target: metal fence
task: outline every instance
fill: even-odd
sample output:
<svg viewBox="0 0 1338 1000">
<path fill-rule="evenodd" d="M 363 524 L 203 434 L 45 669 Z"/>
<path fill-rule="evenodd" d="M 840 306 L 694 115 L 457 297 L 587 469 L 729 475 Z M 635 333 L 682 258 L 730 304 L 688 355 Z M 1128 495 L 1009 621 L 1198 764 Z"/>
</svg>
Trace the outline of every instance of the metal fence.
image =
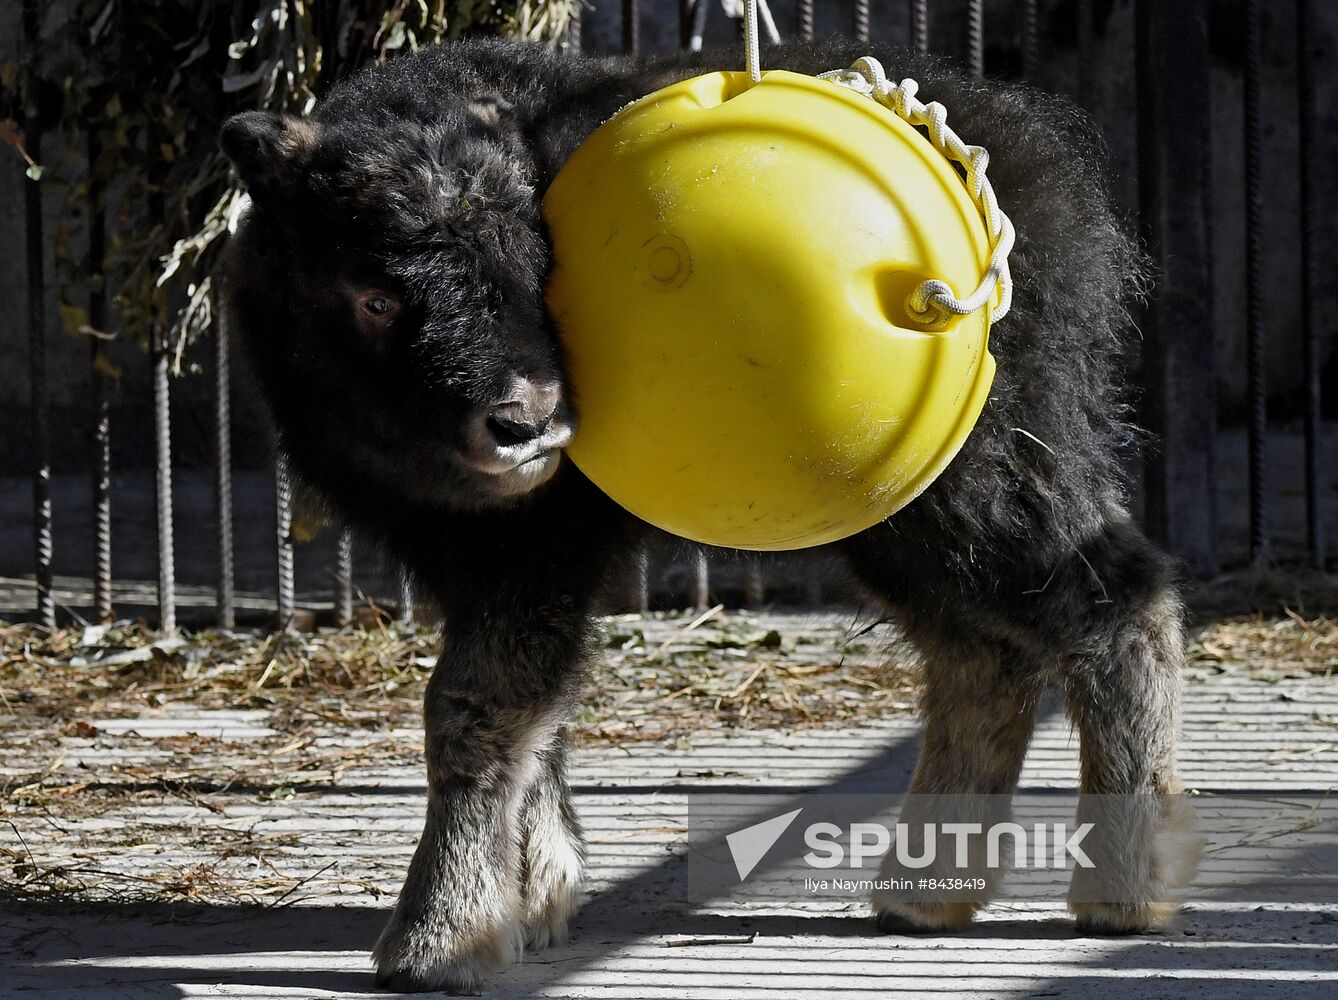
<svg viewBox="0 0 1338 1000">
<path fill-rule="evenodd" d="M 1259 0 L 1225 5 L 1199 0 L 1133 0 L 1130 12 L 1135 31 L 1127 53 L 1135 80 L 1137 208 L 1144 239 L 1158 270 L 1158 287 L 1143 316 L 1141 420 L 1157 440 L 1145 453 L 1141 476 L 1144 524 L 1201 576 L 1219 568 L 1218 439 L 1212 164 L 1213 58 L 1209 30 L 1238 34 L 1244 49 L 1229 69 L 1240 73 L 1243 107 L 1238 149 L 1243 164 L 1246 404 L 1248 555 L 1253 560 L 1269 559 L 1272 534 L 1267 366 L 1272 330 L 1263 300 L 1267 263 L 1262 142 L 1265 5 Z M 955 57 L 975 76 L 997 73 L 1062 86 L 1079 102 L 1092 108 L 1098 48 L 1122 44 L 1111 32 L 1097 33 L 1098 14 L 1110 18 L 1113 0 L 963 0 L 829 3 L 771 4 L 782 34 L 806 38 L 835 29 L 860 39 L 881 38 Z M 1326 564 L 1321 418 L 1322 341 L 1318 257 L 1322 156 L 1316 92 L 1322 49 L 1313 0 L 1294 0 L 1295 37 L 1288 46 L 1294 105 L 1269 108 L 1269 116 L 1291 116 L 1299 149 L 1292 176 L 1267 183 L 1297 185 L 1300 321 L 1299 355 L 1305 562 L 1322 569 Z M 53 554 L 61 539 L 52 515 L 44 265 L 46 222 L 38 183 L 28 181 L 23 206 L 27 273 L 36 619 L 54 627 Z M 236 622 L 229 330 L 220 320 L 212 328 L 214 534 L 218 570 L 214 618 L 224 628 Z M 169 369 L 162 328 L 150 335 L 157 510 L 157 603 L 160 628 L 172 630 L 177 620 Z M 92 478 L 93 555 L 92 614 L 112 618 L 111 422 L 99 340 L 93 338 L 88 372 L 94 440 Z M 292 498 L 286 471 L 281 462 L 274 469 L 276 567 L 273 604 L 277 623 L 291 622 L 296 607 Z M 341 624 L 354 615 L 353 545 L 346 532 L 336 546 L 327 605 Z M 643 52 L 646 23 L 664 24 L 667 4 L 622 0 L 615 39 L 630 53 Z M 680 0 L 677 11 L 677 44 L 694 48 L 726 18 L 714 0 Z M 705 605 L 713 599 L 712 558 L 692 556 L 681 578 L 688 604 Z M 761 603 L 769 593 L 757 562 L 732 563 L 738 599 Z M 103 212 L 93 211 L 88 230 L 89 276 L 99 275 L 108 224 Z M 642 557 L 628 604 L 643 609 L 652 602 L 650 555 Z M 92 326 L 103 329 L 108 311 L 104 283 L 90 281 L 88 310 Z M 572 48 L 601 49 L 594 22 L 575 22 L 569 35 Z M 1051 68 L 1055 34 L 1062 30 L 1071 68 L 1058 82 Z M 24 36 L 35 45 L 38 3 L 24 3 Z M 386 602 L 412 616 L 413 596 L 407 583 Z M 822 600 L 820 577 L 810 575 L 797 592 L 808 601 Z M 40 156 L 42 134 L 30 126 L 24 137 L 28 151 Z"/>
</svg>

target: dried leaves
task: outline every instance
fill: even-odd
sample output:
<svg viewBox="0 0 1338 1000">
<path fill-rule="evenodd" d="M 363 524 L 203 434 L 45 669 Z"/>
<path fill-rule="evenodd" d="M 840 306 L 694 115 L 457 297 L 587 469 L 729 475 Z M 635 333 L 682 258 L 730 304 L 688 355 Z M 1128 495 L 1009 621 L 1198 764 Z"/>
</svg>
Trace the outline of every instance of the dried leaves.
<svg viewBox="0 0 1338 1000">
<path fill-rule="evenodd" d="M 400 874 L 389 862 L 379 883 L 365 861 L 350 867 L 355 877 L 305 870 L 309 837 L 267 830 L 248 816 L 340 793 L 348 783 L 384 783 L 388 775 L 418 774 L 423 756 L 418 704 L 439 643 L 429 630 L 371 627 L 303 635 L 206 632 L 163 639 L 132 623 L 45 634 L 29 626 L 0 626 L 0 897 L 27 901 L 174 902 L 287 905 L 314 891 L 376 895 Z M 581 744 L 684 743 L 696 734 L 733 726 L 816 726 L 907 710 L 913 697 L 913 674 L 905 666 L 881 667 L 880 643 L 852 633 L 849 619 L 721 614 L 700 617 L 623 617 L 608 620 L 575 736 Z"/>
<path fill-rule="evenodd" d="M 365 898 L 393 890 L 404 858 L 363 855 L 344 872 L 323 860 L 342 849 L 347 835 L 259 820 L 331 807 L 332 797 L 359 802 L 347 785 L 385 784 L 419 772 L 423 755 L 418 703 L 435 659 L 437 638 L 427 630 L 369 627 L 301 635 L 204 632 L 162 640 L 138 625 L 95 626 L 47 635 L 31 627 L 0 624 L 0 899 L 31 901 L 207 903 L 284 906 L 316 893 Z M 885 666 L 888 636 L 856 630 L 849 617 L 759 615 L 715 609 L 703 617 L 621 616 L 605 620 L 602 646 L 574 734 L 585 745 L 686 744 L 698 735 L 730 728 L 792 728 L 853 724 L 912 708 L 916 671 L 901 661 Z M 1190 677 L 1229 670 L 1264 679 L 1331 673 L 1338 658 L 1338 622 L 1290 615 L 1209 622 L 1190 637 Z M 377 796 L 376 811 L 393 812 L 385 796 Z"/>
<path fill-rule="evenodd" d="M 1209 623 L 1196 630 L 1189 647 L 1190 667 L 1217 672 L 1232 669 L 1247 671 L 1251 678 L 1270 681 L 1296 677 L 1331 676 L 1338 667 L 1338 621 L 1321 616 L 1309 620 L 1289 610 L 1280 618 L 1258 616 L 1232 619 Z"/>
<path fill-rule="evenodd" d="M 323 721 L 380 725 L 418 711 L 423 686 L 436 658 L 438 639 L 430 630 L 388 626 L 267 635 L 212 631 L 161 639 L 138 624 L 123 624 L 69 630 L 47 636 L 27 626 L 0 624 L 0 698 L 10 713 L 52 720 L 131 715 L 181 704 L 201 709 L 264 709 L 282 718 L 283 728 Z M 730 725 L 807 726 L 908 709 L 912 699 L 912 675 L 906 666 L 886 666 L 878 643 L 849 635 L 848 621 L 797 616 L 777 619 L 778 628 L 742 612 L 698 623 L 676 617 L 622 617 L 606 621 L 605 649 L 596 661 L 577 738 L 599 742 L 636 732 L 639 740 L 667 725 L 680 732 Z"/>
</svg>

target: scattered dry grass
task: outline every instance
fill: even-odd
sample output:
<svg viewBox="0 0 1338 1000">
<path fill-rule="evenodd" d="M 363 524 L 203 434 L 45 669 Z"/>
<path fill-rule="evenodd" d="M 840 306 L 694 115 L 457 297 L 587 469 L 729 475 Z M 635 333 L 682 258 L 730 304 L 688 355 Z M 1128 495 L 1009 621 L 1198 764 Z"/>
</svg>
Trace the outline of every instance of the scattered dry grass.
<svg viewBox="0 0 1338 1000">
<path fill-rule="evenodd" d="M 1255 616 L 1229 619 L 1207 623 L 1194 630 L 1188 650 L 1190 667 L 1216 671 L 1237 670 L 1259 681 L 1332 675 L 1338 667 L 1338 620 L 1323 616 L 1309 619 L 1288 610 L 1282 617 Z"/>
<path fill-rule="evenodd" d="M 432 630 L 389 625 L 277 635 L 207 631 L 165 638 L 129 622 L 46 634 L 29 626 L 0 624 L 0 901 L 173 902 L 287 905 L 314 874 L 285 874 L 284 855 L 301 856 L 294 841 L 221 825 L 236 804 L 317 797 L 350 782 L 374 781 L 391 769 L 421 767 L 420 702 L 438 642 Z M 717 610 L 700 620 L 659 616 L 613 618 L 604 623 L 603 645 L 574 734 L 582 746 L 641 743 L 687 744 L 694 734 L 736 727 L 802 728 L 848 722 L 911 709 L 916 681 L 909 665 L 883 663 L 886 645 L 829 622 L 813 631 L 813 618 L 766 618 Z M 151 722 L 221 710 L 244 711 L 243 721 L 263 729 L 240 738 L 194 732 L 157 735 Z M 375 881 L 321 876 L 322 892 L 378 893 Z M 199 859 L 130 863 L 148 845 L 166 845 Z"/>
<path fill-rule="evenodd" d="M 0 624 L 0 701 L 11 725 L 39 723 L 56 735 L 78 735 L 90 718 L 128 717 L 183 706 L 198 710 L 251 709 L 269 712 L 266 724 L 288 735 L 317 724 L 382 730 L 416 721 L 424 685 L 435 662 L 437 636 L 425 628 L 380 626 L 269 635 L 213 631 L 163 638 L 134 623 L 90 627 L 46 634 L 30 626 Z M 909 708 L 914 674 L 906 663 L 886 663 L 880 645 L 830 623 L 817 636 L 803 633 L 803 619 L 778 619 L 782 626 L 759 625 L 757 615 L 714 612 L 693 621 L 663 616 L 623 616 L 606 620 L 602 653 L 592 671 L 584 712 L 575 727 L 578 741 L 587 744 L 672 737 L 721 726 L 796 727 L 823 725 Z"/>
<path fill-rule="evenodd" d="M 207 631 L 164 639 L 134 623 L 74 629 L 49 635 L 29 626 L 0 624 L 0 902 L 292 904 L 310 893 L 378 895 L 388 888 L 360 868 L 356 877 L 301 869 L 305 846 L 294 833 L 265 833 L 237 820 L 238 806 L 317 798 L 421 766 L 420 698 L 435 660 L 437 637 L 427 629 L 375 625 L 307 634 L 264 635 Z M 905 660 L 889 659 L 886 636 L 861 633 L 837 619 L 715 611 L 702 619 L 624 616 L 605 621 L 602 654 L 574 730 L 579 745 L 690 744 L 694 735 L 738 728 L 776 729 L 847 725 L 913 709 L 917 674 Z M 1338 664 L 1338 620 L 1289 613 L 1205 622 L 1190 636 L 1190 677 L 1230 672 L 1258 681 L 1331 675 Z M 149 723 L 222 710 L 245 711 L 233 721 L 254 727 L 250 733 L 161 732 Z"/>
</svg>

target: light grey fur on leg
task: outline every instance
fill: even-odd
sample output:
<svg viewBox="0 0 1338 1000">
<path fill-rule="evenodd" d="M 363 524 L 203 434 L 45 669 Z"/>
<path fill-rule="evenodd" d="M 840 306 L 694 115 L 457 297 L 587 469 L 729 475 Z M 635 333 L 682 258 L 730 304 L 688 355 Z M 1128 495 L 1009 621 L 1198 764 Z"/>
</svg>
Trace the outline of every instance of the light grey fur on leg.
<svg viewBox="0 0 1338 1000">
<path fill-rule="evenodd" d="M 973 821 L 986 825 L 1009 820 L 1007 798 L 1015 788 L 1033 727 L 1044 675 L 1030 667 L 1007 644 L 974 635 L 960 622 L 945 620 L 931 632 L 922 623 L 912 633 L 922 653 L 925 675 L 922 709 L 926 723 L 924 742 L 900 821 L 908 831 L 921 831 L 923 822 L 933 822 L 943 796 L 952 796 L 950 809 L 954 822 Z M 943 894 L 886 890 L 875 891 L 872 901 L 879 928 L 887 931 L 908 932 L 960 929 L 968 924 L 994 891 L 1000 873 L 986 868 L 984 856 L 973 850 L 969 870 L 905 869 L 890 850 L 880 871 L 880 881 L 925 877 L 983 878 L 986 888 L 943 898 Z M 935 864 L 948 863 L 954 852 L 940 843 Z M 967 815 L 974 802 L 979 815 Z M 918 856 L 922 845 L 917 843 L 911 853 Z"/>
<path fill-rule="evenodd" d="M 575 685 L 577 655 L 559 653 L 565 644 L 531 632 L 500 638 L 484 634 L 452 636 L 448 629 L 447 647 L 428 685 L 425 702 L 428 805 L 426 824 L 392 917 L 375 948 L 379 982 L 395 990 L 476 990 L 486 976 L 520 957 L 526 936 L 521 847 L 525 838 L 523 808 L 532 787 L 549 764 L 544 752 L 552 747 Z"/>
<path fill-rule="evenodd" d="M 522 866 L 523 927 L 526 946 L 536 951 L 566 939 L 568 921 L 578 912 L 585 851 L 581 829 L 571 801 L 566 775 L 567 729 L 562 727 L 549 745 L 540 752 L 540 769 L 527 792 L 522 812 Z"/>
<path fill-rule="evenodd" d="M 1062 677 L 1070 711 L 1081 736 L 1081 790 L 1084 796 L 1077 819 L 1097 822 L 1087 851 L 1096 867 L 1075 869 L 1069 900 L 1080 930 L 1098 933 L 1127 933 L 1159 929 L 1176 914 L 1173 890 L 1192 879 L 1201 850 L 1192 810 L 1179 794 L 1181 790 L 1174 767 L 1184 649 L 1180 603 L 1168 588 L 1152 594 L 1114 628 L 1100 634 L 1091 647 L 1065 664 Z"/>
</svg>

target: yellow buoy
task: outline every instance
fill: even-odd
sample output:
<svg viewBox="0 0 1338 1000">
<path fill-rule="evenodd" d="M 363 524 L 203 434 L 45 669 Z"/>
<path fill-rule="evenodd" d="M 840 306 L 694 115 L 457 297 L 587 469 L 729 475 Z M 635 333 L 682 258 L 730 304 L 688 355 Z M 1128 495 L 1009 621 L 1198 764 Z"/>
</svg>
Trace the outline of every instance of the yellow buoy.
<svg viewBox="0 0 1338 1000">
<path fill-rule="evenodd" d="M 555 256 L 547 300 L 564 344 L 580 425 L 568 455 L 597 486 L 635 515 L 676 535 L 715 545 L 762 550 L 799 549 L 851 536 L 895 512 L 927 487 L 959 450 L 984 405 L 995 366 L 987 350 L 989 307 L 938 324 L 908 312 L 907 296 L 927 279 L 943 279 L 954 289 L 975 289 L 990 261 L 991 246 L 982 218 L 955 169 L 925 137 L 880 104 L 830 81 L 774 70 L 754 84 L 742 73 L 710 73 L 659 91 L 625 108 L 594 133 L 561 170 L 542 202 Z"/>
</svg>

